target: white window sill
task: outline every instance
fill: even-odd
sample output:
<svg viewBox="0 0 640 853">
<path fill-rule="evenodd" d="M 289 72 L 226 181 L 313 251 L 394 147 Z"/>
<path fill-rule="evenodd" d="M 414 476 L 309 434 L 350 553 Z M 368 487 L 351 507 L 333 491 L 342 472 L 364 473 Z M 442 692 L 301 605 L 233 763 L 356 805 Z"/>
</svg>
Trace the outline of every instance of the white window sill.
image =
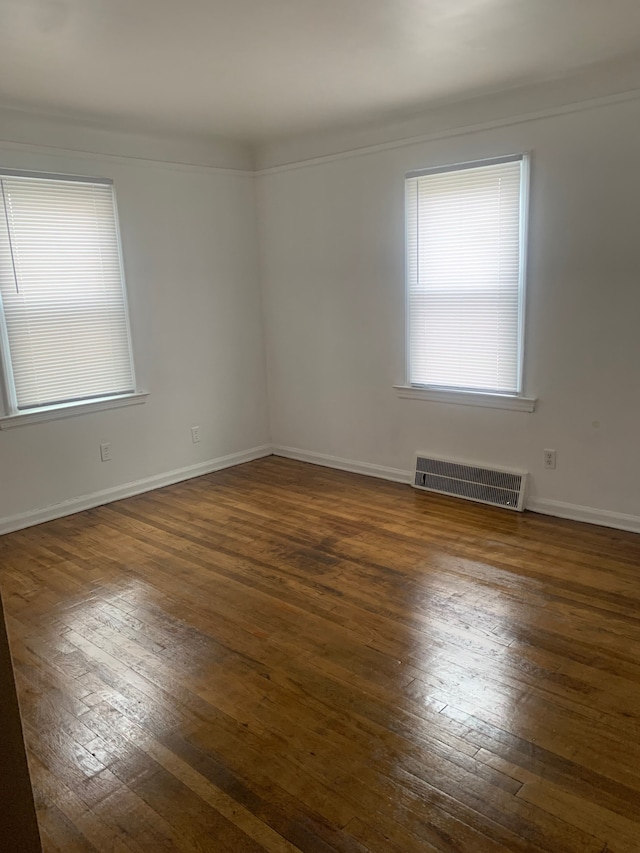
<svg viewBox="0 0 640 853">
<path fill-rule="evenodd" d="M 431 389 L 409 386 L 399 386 L 394 386 L 400 398 L 462 405 L 466 405 L 526 412 L 534 412 L 537 398 L 466 391 Z"/>
<path fill-rule="evenodd" d="M 36 409 L 27 410 L 11 415 L 0 417 L 0 429 L 4 430 L 12 428 L 36 423 L 50 421 L 103 411 L 120 407 L 140 404 L 145 402 L 148 396 L 148 392 L 136 392 L 130 394 L 101 398 L 92 400 L 68 403 Z"/>
</svg>

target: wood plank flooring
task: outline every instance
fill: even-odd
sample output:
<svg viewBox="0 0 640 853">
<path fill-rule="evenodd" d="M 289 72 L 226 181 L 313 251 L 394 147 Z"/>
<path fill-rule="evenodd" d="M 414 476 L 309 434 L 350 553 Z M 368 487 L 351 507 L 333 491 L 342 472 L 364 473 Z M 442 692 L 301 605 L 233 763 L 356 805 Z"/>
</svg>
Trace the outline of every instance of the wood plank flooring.
<svg viewBox="0 0 640 853">
<path fill-rule="evenodd" d="M 408 487 L 271 457 L 0 538 L 0 577 L 45 853 L 85 851 L 232 851 L 382 853 L 631 853 L 640 850 L 640 536 L 417 493 Z"/>
</svg>

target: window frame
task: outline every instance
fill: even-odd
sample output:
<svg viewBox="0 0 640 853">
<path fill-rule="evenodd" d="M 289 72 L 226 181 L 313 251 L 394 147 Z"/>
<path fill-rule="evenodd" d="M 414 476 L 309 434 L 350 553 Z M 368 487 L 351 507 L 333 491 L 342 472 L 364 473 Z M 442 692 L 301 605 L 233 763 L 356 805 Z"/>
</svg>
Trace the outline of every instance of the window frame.
<svg viewBox="0 0 640 853">
<path fill-rule="evenodd" d="M 113 180 L 110 178 L 0 167 L 0 179 L 5 177 L 30 179 L 53 180 L 69 183 L 86 183 L 110 186 L 118 253 L 118 263 L 123 295 L 123 309 L 126 322 L 127 342 L 133 390 L 121 393 L 101 395 L 80 399 L 57 402 L 29 408 L 18 408 L 10 345 L 2 298 L 0 293 L 0 429 L 70 417 L 113 408 L 144 403 L 149 394 L 138 386 L 132 334 L 128 290 L 124 267 L 122 243 L 116 192 Z"/>
<path fill-rule="evenodd" d="M 531 412 L 535 410 L 536 398 L 524 396 L 525 323 L 527 280 L 528 239 L 531 161 L 530 151 L 407 171 L 404 180 L 404 245 L 405 283 L 404 294 L 405 306 L 405 373 L 404 384 L 394 386 L 400 398 L 467 405 Z M 419 384 L 411 382 L 410 298 L 407 205 L 407 193 L 408 181 L 413 178 L 450 172 L 459 172 L 511 162 L 521 162 L 520 189 L 519 247 L 517 343 L 517 389 L 514 393 L 469 388 Z"/>
</svg>

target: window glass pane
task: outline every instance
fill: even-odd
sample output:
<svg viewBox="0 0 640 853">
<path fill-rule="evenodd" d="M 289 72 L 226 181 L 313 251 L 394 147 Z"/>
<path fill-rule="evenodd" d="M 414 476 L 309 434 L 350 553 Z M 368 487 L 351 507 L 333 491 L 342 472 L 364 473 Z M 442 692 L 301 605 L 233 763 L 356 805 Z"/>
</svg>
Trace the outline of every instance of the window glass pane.
<svg viewBox="0 0 640 853">
<path fill-rule="evenodd" d="M 410 384 L 511 393 L 518 393 L 520 356 L 519 324 L 522 286 L 521 267 L 521 200 L 523 173 L 522 159 L 514 161 L 456 169 L 408 178 L 406 190 Z"/>
<path fill-rule="evenodd" d="M 35 178 L 3 177 L 2 181 L 3 209 L 0 218 L 0 286 L 18 408 L 22 409 L 133 391 L 134 383 L 125 295 L 112 187 L 108 185 Z"/>
</svg>

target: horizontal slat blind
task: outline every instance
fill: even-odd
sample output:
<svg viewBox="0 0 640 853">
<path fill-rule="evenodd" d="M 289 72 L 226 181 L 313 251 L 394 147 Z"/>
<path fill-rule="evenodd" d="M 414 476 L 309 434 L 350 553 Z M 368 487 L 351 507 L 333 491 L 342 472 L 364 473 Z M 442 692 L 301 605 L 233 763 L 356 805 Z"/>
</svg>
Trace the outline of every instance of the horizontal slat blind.
<svg viewBox="0 0 640 853">
<path fill-rule="evenodd" d="M 108 184 L 1 176 L 0 221 L 0 287 L 18 410 L 134 391 L 134 383 L 126 303 L 112 187 Z"/>
<path fill-rule="evenodd" d="M 406 192 L 409 351 L 409 382 L 414 385 L 515 394 L 519 392 L 519 375 L 521 275 L 521 200 L 523 176 L 523 158 L 487 165 L 476 165 L 407 177 Z"/>
</svg>

